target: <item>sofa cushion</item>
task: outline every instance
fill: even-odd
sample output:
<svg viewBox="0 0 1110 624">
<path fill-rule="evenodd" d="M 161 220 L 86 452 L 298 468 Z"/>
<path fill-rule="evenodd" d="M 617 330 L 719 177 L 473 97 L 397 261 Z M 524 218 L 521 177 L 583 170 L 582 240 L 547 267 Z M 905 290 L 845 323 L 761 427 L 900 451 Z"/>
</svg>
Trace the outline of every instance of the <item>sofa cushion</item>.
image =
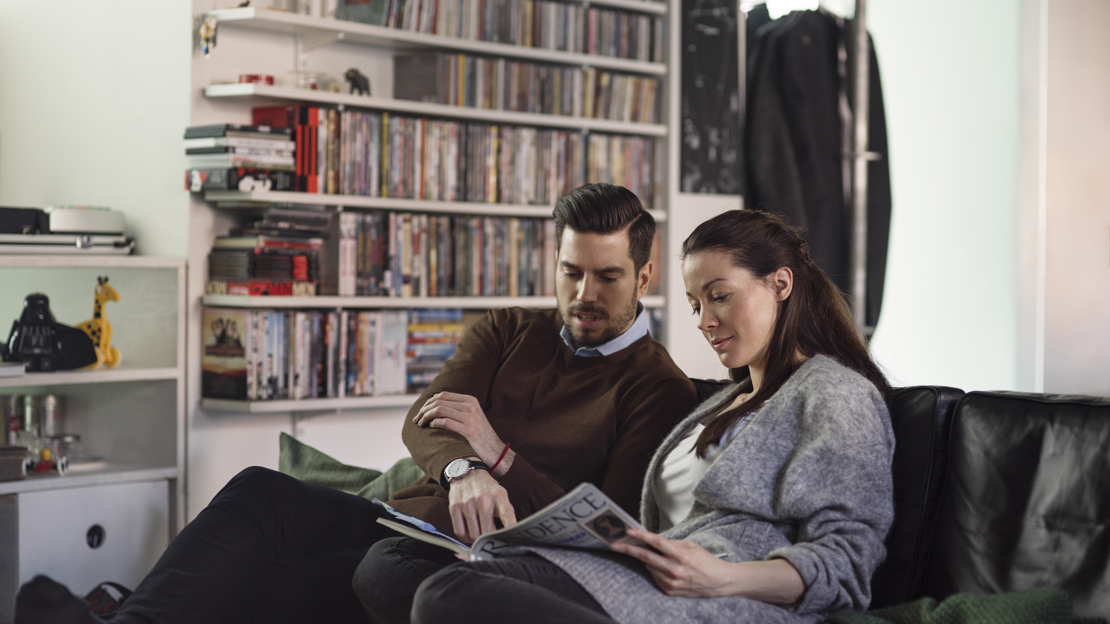
<svg viewBox="0 0 1110 624">
<path fill-rule="evenodd" d="M 950 431 L 948 472 L 933 538 L 933 551 L 926 580 L 926 594 L 939 599 L 959 592 L 998 593 L 1038 587 L 1056 587 L 1069 592 L 1077 615 L 1110 616 L 1110 399 L 1073 396 L 977 392 L 966 395 L 957 406 Z"/>
<path fill-rule="evenodd" d="M 895 390 L 891 404 L 891 418 L 896 440 L 893 463 L 895 518 L 886 542 L 889 554 L 872 579 L 872 608 L 876 609 L 913 600 L 922 596 L 926 566 L 930 552 L 931 533 L 943 483 L 948 424 L 955 406 L 964 393 L 957 388 L 939 387 L 908 387 Z"/>
<path fill-rule="evenodd" d="M 424 477 L 424 473 L 411 458 L 403 458 L 384 472 L 345 464 L 283 432 L 279 437 L 279 471 L 302 480 L 330 487 L 368 499 L 378 498 L 382 500 L 389 500 L 395 491 L 411 485 Z"/>
</svg>

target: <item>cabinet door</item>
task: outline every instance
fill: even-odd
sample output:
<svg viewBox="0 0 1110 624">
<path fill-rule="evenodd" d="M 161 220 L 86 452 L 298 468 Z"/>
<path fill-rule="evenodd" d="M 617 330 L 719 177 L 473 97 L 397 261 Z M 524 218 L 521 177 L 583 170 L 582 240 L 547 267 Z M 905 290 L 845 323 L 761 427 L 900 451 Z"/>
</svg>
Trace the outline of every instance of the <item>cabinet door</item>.
<svg viewBox="0 0 1110 624">
<path fill-rule="evenodd" d="M 19 537 L 19 584 L 24 583 L 37 574 L 45 574 L 68 586 L 73 593 L 83 596 L 101 581 L 115 581 L 133 589 L 153 566 L 168 544 L 171 488 L 167 480 L 26 493 L 18 495 Z M 100 538 L 89 538 L 91 532 Z"/>
</svg>

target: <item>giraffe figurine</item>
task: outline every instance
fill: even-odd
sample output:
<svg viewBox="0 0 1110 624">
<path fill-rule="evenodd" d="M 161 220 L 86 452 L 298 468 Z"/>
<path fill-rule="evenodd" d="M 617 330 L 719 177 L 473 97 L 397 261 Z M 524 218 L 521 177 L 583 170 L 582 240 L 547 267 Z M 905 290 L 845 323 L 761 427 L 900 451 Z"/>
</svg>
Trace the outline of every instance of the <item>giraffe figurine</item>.
<svg viewBox="0 0 1110 624">
<path fill-rule="evenodd" d="M 117 291 L 108 284 L 108 276 L 97 277 L 97 286 L 95 290 L 95 301 L 92 319 L 78 324 L 74 326 L 89 335 L 93 342 L 97 356 L 97 362 L 88 368 L 95 368 L 103 364 L 108 367 L 114 367 L 119 364 L 121 357 L 117 349 L 111 345 L 112 326 L 104 316 L 104 304 L 108 301 L 119 301 L 120 297 Z"/>
</svg>

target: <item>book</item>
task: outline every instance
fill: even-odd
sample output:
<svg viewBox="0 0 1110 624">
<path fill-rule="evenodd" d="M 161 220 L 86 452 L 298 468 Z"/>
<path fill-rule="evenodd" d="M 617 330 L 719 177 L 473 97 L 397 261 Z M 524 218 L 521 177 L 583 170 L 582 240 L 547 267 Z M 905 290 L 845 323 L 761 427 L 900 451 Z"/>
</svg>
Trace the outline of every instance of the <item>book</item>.
<svg viewBox="0 0 1110 624">
<path fill-rule="evenodd" d="M 588 549 L 610 552 L 610 544 L 617 542 L 644 544 L 627 536 L 628 528 L 644 529 L 640 523 L 591 483 L 583 483 L 557 500 L 514 525 L 484 534 L 469 546 L 437 530 L 430 524 L 402 513 L 377 499 L 372 501 L 387 512 L 393 519 L 377 518 L 378 522 L 407 536 L 448 549 L 461 555 L 469 561 L 494 559 L 507 550 L 523 545 Z"/>
<path fill-rule="evenodd" d="M 236 124 L 214 124 L 216 125 L 194 126 L 185 129 L 184 139 L 223 137 L 249 138 L 262 139 L 270 137 L 276 137 L 287 141 L 292 133 L 286 128 L 258 124 L 254 125 Z"/>
<path fill-rule="evenodd" d="M 209 398 L 219 398 L 243 400 L 248 399 L 247 359 L 249 348 L 250 311 L 242 309 L 205 308 L 202 317 L 203 346 L 202 355 L 202 396 Z"/>
<path fill-rule="evenodd" d="M 255 139 L 232 137 L 208 137 L 189 139 L 184 139 L 184 146 L 186 150 L 197 148 L 230 147 L 245 148 L 274 149 L 291 151 L 295 149 L 295 142 L 280 134 L 276 134 L 271 137 Z"/>
<path fill-rule="evenodd" d="M 0 378 L 11 377 L 16 377 L 23 376 L 26 372 L 24 363 L 20 362 L 6 362 L 0 361 Z"/>
<path fill-rule="evenodd" d="M 241 156 L 270 156 L 283 161 L 294 157 L 293 148 L 285 149 L 253 147 L 227 146 L 215 146 L 211 147 L 191 147 L 186 149 L 186 156 L 196 156 L 230 154 Z"/>
<path fill-rule="evenodd" d="M 248 235 L 246 236 L 219 236 L 214 240 L 212 245 L 213 249 L 254 249 L 258 248 L 273 249 L 283 249 L 305 251 L 319 251 L 323 246 L 323 238 L 302 238 L 280 237 L 261 235 Z"/>
<path fill-rule="evenodd" d="M 293 172 L 279 171 L 266 167 L 256 169 L 236 167 L 198 167 L 185 170 L 185 189 L 195 193 L 210 190 L 233 190 L 247 192 L 254 190 L 265 191 L 295 191 Z"/>
<path fill-rule="evenodd" d="M 207 281 L 205 294 L 214 295 L 259 296 L 287 296 L 306 297 L 317 296 L 317 283 L 309 281 L 300 281 L 253 279 L 230 280 L 215 279 Z"/>
<path fill-rule="evenodd" d="M 189 157 L 189 166 L 196 168 L 214 169 L 219 168 L 239 168 L 266 169 L 276 171 L 295 171 L 295 165 L 294 158 L 290 156 L 238 154 L 208 154 Z"/>
<path fill-rule="evenodd" d="M 18 446 L 0 446 L 0 482 L 4 481 L 23 480 L 26 476 L 26 465 L 28 450 L 26 447 Z"/>
</svg>

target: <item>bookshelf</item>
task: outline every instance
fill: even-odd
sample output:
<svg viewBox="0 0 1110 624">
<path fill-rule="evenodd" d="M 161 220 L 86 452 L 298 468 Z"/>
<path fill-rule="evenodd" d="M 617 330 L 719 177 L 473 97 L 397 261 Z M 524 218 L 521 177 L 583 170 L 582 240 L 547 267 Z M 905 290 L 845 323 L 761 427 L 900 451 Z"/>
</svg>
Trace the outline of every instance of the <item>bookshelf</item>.
<svg viewBox="0 0 1110 624">
<path fill-rule="evenodd" d="M 249 191 L 205 191 L 204 200 L 214 203 L 221 209 L 247 209 L 256 210 L 277 203 L 332 206 L 347 208 L 380 209 L 401 212 L 416 212 L 434 214 L 447 214 L 516 217 L 547 218 L 551 216 L 551 206 L 542 206 L 486 203 L 457 201 L 453 202 L 316 193 L 253 190 Z M 650 210 L 658 224 L 667 221 L 667 213 L 660 210 Z"/>
<path fill-rule="evenodd" d="M 326 296 L 308 297 L 259 297 L 228 295 L 205 295 L 202 299 L 203 305 L 217 307 L 256 308 L 334 309 L 399 308 L 460 308 L 469 310 L 517 306 L 536 308 L 548 308 L 557 306 L 555 297 L 366 297 L 359 296 L 349 297 Z M 646 296 L 641 301 L 647 309 L 663 308 L 666 302 L 662 296 Z"/>
<path fill-rule="evenodd" d="M 194 0 L 194 15 L 215 17 L 219 25 L 219 42 L 207 59 L 195 51 L 192 79 L 194 97 L 190 125 L 251 122 L 251 107 L 303 104 L 347 111 L 473 124 L 499 125 L 581 135 L 586 151 L 589 138 L 617 137 L 653 141 L 654 197 L 650 212 L 661 225 L 668 221 L 668 162 L 674 127 L 670 119 L 672 79 L 670 64 L 453 37 L 250 7 L 219 9 L 216 0 Z M 278 431 L 288 432 L 351 463 L 383 468 L 407 453 L 398 438 L 399 423 L 416 397 L 405 394 L 312 399 L 236 401 L 202 397 L 199 387 L 193 387 L 188 401 L 198 409 L 190 421 L 190 469 L 205 473 L 191 481 L 190 509 L 198 510 L 236 471 L 250 464 L 273 465 L 270 452 L 243 445 L 249 440 L 274 440 Z M 641 123 L 580 116 L 474 108 L 394 98 L 394 55 L 431 50 L 659 79 L 657 123 Z M 223 234 L 254 212 L 273 206 L 323 206 L 341 213 L 374 211 L 467 217 L 550 218 L 552 203 L 498 203 L 283 191 L 208 190 L 190 195 L 193 208 L 190 292 L 196 294 L 190 314 L 191 336 L 203 333 L 202 314 L 209 308 L 291 311 L 394 310 L 416 308 L 460 308 L 471 311 L 507 306 L 552 307 L 555 297 L 468 296 L 464 297 L 255 297 L 200 294 L 205 292 L 207 247 L 201 243 Z M 296 88 L 296 72 L 317 72 L 335 79 L 354 66 L 370 79 L 372 97 L 342 93 Z M 667 3 L 632 0 L 595 0 L 573 3 L 584 8 L 611 9 L 658 17 L 667 31 L 662 57 L 670 59 L 672 10 Z M 244 73 L 273 74 L 276 85 L 236 83 L 237 76 Z M 192 378 L 200 378 L 200 339 L 189 345 Z M 666 296 L 645 297 L 644 303 L 657 317 L 667 306 Z"/>
<path fill-rule="evenodd" d="M 308 52 L 324 45 L 339 42 L 399 50 L 424 49 L 443 49 L 569 65 L 587 66 L 650 75 L 664 75 L 668 72 L 666 63 L 659 63 L 474 40 L 403 30 L 348 21 L 294 14 L 262 8 L 246 7 L 209 11 L 206 15 L 217 18 L 218 23 L 248 29 L 294 35 L 300 38 L 301 51 Z M 593 5 L 653 15 L 665 15 L 668 9 L 664 3 L 630 0 L 625 2 L 609 0 L 604 2 L 589 2 Z"/>
<path fill-rule="evenodd" d="M 0 378 L 0 396 L 34 396 L 60 396 L 63 432 L 80 435 L 85 452 L 97 459 L 72 465 L 64 477 L 55 473 L 28 474 L 27 479 L 0 483 L 0 621 L 10 621 L 16 588 L 36 573 L 46 573 L 71 587 L 88 588 L 103 580 L 106 569 L 116 581 L 133 586 L 144 576 L 185 521 L 186 273 L 184 259 L 136 256 L 0 255 L 0 278 L 5 294 L 0 300 L 0 320 L 18 319 L 26 293 L 41 292 L 49 296 L 51 311 L 57 321 L 72 326 L 92 316 L 96 278 L 106 274 L 121 298 L 106 305 L 103 316 L 113 325 L 112 343 L 123 356 L 119 367 L 32 373 Z M 95 548 L 86 545 L 87 532 L 98 526 L 103 529 L 104 542 Z"/>
<path fill-rule="evenodd" d="M 204 93 L 206 98 L 221 98 L 264 101 L 269 100 L 311 102 L 402 113 L 421 116 L 462 119 L 527 126 L 574 129 L 617 134 L 630 134 L 642 136 L 663 137 L 667 135 L 667 127 L 663 124 L 640 123 L 570 116 L 463 107 L 373 96 L 355 95 L 297 88 L 252 84 L 229 83 L 212 85 L 205 88 Z"/>
</svg>

